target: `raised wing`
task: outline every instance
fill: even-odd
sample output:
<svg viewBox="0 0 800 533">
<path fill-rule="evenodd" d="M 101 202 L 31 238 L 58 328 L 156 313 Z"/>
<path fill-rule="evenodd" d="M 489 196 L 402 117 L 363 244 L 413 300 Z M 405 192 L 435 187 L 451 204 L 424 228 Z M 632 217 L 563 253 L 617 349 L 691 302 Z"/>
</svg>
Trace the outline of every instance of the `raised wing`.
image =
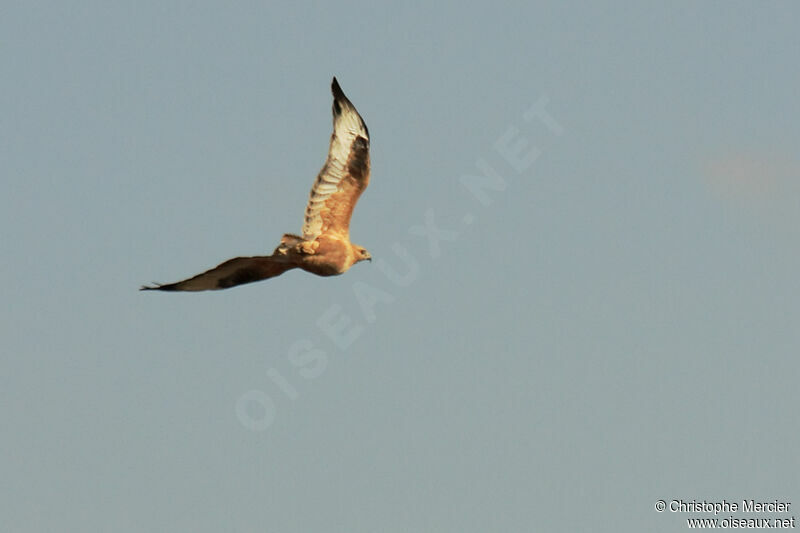
<svg viewBox="0 0 800 533">
<path fill-rule="evenodd" d="M 368 184 L 370 172 L 369 149 L 369 133 L 366 125 L 351 102 L 346 98 L 335 77 L 332 82 L 333 104 L 333 131 L 327 161 L 315 180 L 305 212 L 305 219 L 302 231 L 304 240 L 312 241 L 324 233 L 334 233 L 349 240 L 349 222 L 356 203 L 361 194 Z"/>
<path fill-rule="evenodd" d="M 239 257 L 226 261 L 212 269 L 188 279 L 175 283 L 151 286 L 142 286 L 140 290 L 185 291 L 198 291 L 224 289 L 277 276 L 296 266 L 281 257 L 269 256 L 259 257 Z"/>
</svg>

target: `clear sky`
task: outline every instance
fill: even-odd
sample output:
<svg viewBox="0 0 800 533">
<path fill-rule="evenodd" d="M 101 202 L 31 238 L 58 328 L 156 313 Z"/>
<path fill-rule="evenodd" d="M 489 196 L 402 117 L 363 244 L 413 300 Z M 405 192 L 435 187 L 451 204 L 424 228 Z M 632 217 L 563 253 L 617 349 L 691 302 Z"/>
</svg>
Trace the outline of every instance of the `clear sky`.
<svg viewBox="0 0 800 533">
<path fill-rule="evenodd" d="M 800 159 L 797 2 L 585 2 L 386 5 L 382 3 L 10 2 L 0 8 L 0 218 L 1 228 L 0 515 L 4 531 L 302 532 L 685 531 L 687 514 L 654 511 L 656 500 L 781 500 L 800 506 L 799 475 Z M 338 278 L 319 278 L 300 271 L 226 291 L 195 294 L 141 293 L 140 284 L 181 280 L 234 256 L 270 254 L 283 232 L 299 232 L 308 191 L 328 149 L 333 74 L 370 126 L 373 175 L 352 220 L 351 237 L 374 256 Z"/>
</svg>

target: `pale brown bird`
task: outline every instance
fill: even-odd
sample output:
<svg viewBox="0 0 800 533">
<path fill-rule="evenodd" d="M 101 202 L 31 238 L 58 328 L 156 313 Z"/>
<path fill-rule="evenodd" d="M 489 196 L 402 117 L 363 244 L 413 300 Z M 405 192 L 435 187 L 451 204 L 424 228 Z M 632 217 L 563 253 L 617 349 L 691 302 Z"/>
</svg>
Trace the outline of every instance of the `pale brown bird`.
<svg viewBox="0 0 800 533">
<path fill-rule="evenodd" d="M 357 262 L 371 259 L 369 252 L 364 248 L 349 242 L 349 223 L 356 203 L 369 182 L 370 172 L 369 147 L 369 133 L 366 125 L 354 106 L 345 95 L 334 76 L 332 81 L 333 105 L 333 129 L 328 156 L 311 189 L 301 236 L 284 234 L 280 243 L 271 256 L 241 257 L 233 258 L 206 272 L 176 283 L 143 286 L 140 290 L 185 291 L 197 291 L 222 289 L 275 277 L 291 269 L 298 268 L 322 276 L 341 275 Z"/>
</svg>

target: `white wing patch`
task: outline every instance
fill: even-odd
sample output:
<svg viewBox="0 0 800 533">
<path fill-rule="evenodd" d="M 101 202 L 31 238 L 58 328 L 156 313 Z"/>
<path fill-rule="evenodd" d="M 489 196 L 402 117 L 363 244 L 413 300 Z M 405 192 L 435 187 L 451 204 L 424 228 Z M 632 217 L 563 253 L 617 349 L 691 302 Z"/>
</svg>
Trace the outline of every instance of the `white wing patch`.
<svg viewBox="0 0 800 533">
<path fill-rule="evenodd" d="M 325 202 L 338 190 L 341 182 L 348 174 L 347 164 L 354 141 L 359 137 L 369 139 L 368 132 L 355 107 L 342 95 L 334 100 L 334 129 L 331 141 L 327 160 L 317 177 L 312 187 L 309 200 L 305 212 L 305 217 L 302 232 L 304 240 L 313 241 L 324 232 L 323 223 L 321 213 L 325 206 Z M 337 105 L 341 108 L 341 113 L 336 113 Z"/>
</svg>

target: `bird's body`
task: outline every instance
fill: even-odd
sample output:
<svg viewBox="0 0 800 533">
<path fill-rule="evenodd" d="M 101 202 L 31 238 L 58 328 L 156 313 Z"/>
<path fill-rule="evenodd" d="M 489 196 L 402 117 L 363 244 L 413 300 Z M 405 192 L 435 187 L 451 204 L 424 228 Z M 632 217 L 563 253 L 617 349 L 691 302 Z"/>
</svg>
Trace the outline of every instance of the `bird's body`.
<svg viewBox="0 0 800 533">
<path fill-rule="evenodd" d="M 290 269 L 299 268 L 319 276 L 330 276 L 342 274 L 359 261 L 372 259 L 366 249 L 349 242 L 349 223 L 356 203 L 369 182 L 370 170 L 368 129 L 356 109 L 344 94 L 334 77 L 332 84 L 334 129 L 326 162 L 313 184 L 305 213 L 302 235 L 285 234 L 271 256 L 241 257 L 231 259 L 206 272 L 180 282 L 142 287 L 142 290 L 185 291 L 197 291 L 222 289 L 275 277 Z"/>
</svg>

